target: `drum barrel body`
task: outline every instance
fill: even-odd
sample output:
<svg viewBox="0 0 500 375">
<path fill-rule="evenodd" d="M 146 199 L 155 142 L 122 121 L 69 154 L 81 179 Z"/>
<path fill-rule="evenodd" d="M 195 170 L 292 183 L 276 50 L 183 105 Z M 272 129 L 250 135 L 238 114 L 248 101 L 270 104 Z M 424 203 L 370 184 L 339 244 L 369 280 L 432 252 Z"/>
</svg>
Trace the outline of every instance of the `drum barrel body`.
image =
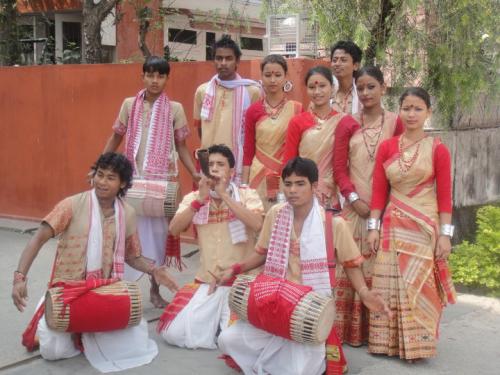
<svg viewBox="0 0 500 375">
<path fill-rule="evenodd" d="M 174 216 L 180 201 L 180 191 L 178 182 L 174 181 L 134 179 L 132 187 L 128 191 L 126 195 L 126 200 L 135 210 L 137 215 L 151 217 L 165 217 L 170 218 Z"/>
<path fill-rule="evenodd" d="M 64 332 L 104 332 L 127 328 L 139 324 L 142 317 L 142 299 L 138 284 L 134 282 L 119 281 L 118 282 L 87 291 L 67 304 L 63 302 L 64 286 L 59 286 L 51 288 L 47 291 L 45 301 L 45 317 L 48 327 L 54 330 Z"/>
<path fill-rule="evenodd" d="M 316 344 L 323 343 L 328 337 L 333 326 L 335 314 L 335 305 L 332 298 L 322 296 L 312 291 L 307 292 L 294 306 L 287 302 L 287 296 L 276 297 L 281 301 L 271 301 L 267 306 L 262 304 L 260 308 L 273 310 L 269 316 L 271 321 L 266 322 L 254 308 L 260 304 L 255 302 L 256 297 L 252 287 L 259 281 L 259 277 L 248 275 L 239 275 L 233 284 L 229 296 L 229 306 L 242 320 L 248 321 L 255 326 L 270 333 L 305 344 Z M 273 279 L 283 287 L 277 289 L 284 290 L 290 287 L 304 288 L 305 287 L 286 280 Z M 287 317 L 288 322 L 278 324 L 281 317 Z M 290 294 L 286 290 L 284 294 Z"/>
</svg>

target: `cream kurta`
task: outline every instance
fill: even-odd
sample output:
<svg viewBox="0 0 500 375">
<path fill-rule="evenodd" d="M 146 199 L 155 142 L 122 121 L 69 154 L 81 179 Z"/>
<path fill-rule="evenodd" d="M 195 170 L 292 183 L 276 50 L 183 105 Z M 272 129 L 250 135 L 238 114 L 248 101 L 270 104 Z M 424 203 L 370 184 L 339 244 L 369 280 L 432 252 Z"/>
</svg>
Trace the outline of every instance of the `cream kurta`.
<svg viewBox="0 0 500 375">
<path fill-rule="evenodd" d="M 362 261 L 362 257 L 357 246 L 353 240 L 349 225 L 341 216 L 334 216 L 332 222 L 332 229 L 334 245 L 336 252 L 336 262 L 347 267 L 357 267 Z M 294 283 L 302 284 L 301 268 L 300 261 L 300 240 L 296 235 L 292 227 L 291 235 L 290 248 L 286 278 Z M 277 204 L 272 207 L 267 214 L 257 243 L 256 251 L 262 254 L 266 254 L 268 249 L 275 220 L 278 213 L 283 204 Z M 325 219 L 325 214 L 324 209 L 321 209 L 321 213 L 324 223 Z"/>
<path fill-rule="evenodd" d="M 233 149 L 233 116 L 234 90 L 225 88 L 216 84 L 215 92 L 214 109 L 212 121 L 202 120 L 200 115 L 202 106 L 208 83 L 208 81 L 199 86 L 195 93 L 193 115 L 193 119 L 201 121 L 202 136 L 201 141 L 201 148 L 207 148 L 214 144 L 224 144 Z M 251 104 L 260 98 L 260 89 L 256 86 L 249 85 L 244 87 L 248 90 Z"/>
<path fill-rule="evenodd" d="M 143 169 L 143 164 L 145 156 L 151 116 L 152 110 L 152 103 L 144 99 L 143 106 L 141 139 L 136 158 L 137 168 L 137 174 L 141 177 Z M 170 109 L 172 113 L 175 140 L 183 140 L 189 133 L 186 116 L 182 104 L 174 101 L 170 101 Z M 130 114 L 134 103 L 135 97 L 129 97 L 124 100 L 121 107 L 118 118 L 119 122 L 121 125 L 119 133 L 125 134 Z"/>
<path fill-rule="evenodd" d="M 254 251 L 256 236 L 255 232 L 247 228 L 247 243 L 232 244 L 229 228 L 230 211 L 227 205 L 222 201 L 218 207 L 213 199 L 211 199 L 208 224 L 196 225 L 196 229 L 198 237 L 198 242 L 200 249 L 200 265 L 196 274 L 195 278 L 199 281 L 208 283 L 214 280 L 209 271 L 217 275 L 234 264 L 242 261 L 248 255 Z M 246 188 L 240 188 L 239 192 L 242 205 L 251 211 L 262 214 L 263 210 L 263 206 L 259 196 L 255 190 Z M 177 213 L 191 209 L 190 205 L 198 196 L 198 191 L 190 193 L 184 197 L 178 209 Z"/>
</svg>

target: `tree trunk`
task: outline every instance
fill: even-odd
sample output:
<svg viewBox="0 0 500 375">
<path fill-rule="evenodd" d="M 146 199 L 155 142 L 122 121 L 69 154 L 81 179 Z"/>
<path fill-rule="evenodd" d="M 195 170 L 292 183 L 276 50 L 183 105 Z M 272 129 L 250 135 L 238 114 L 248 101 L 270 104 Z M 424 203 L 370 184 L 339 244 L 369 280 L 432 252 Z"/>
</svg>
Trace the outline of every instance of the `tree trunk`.
<svg viewBox="0 0 500 375">
<path fill-rule="evenodd" d="M 21 47 L 18 39 L 17 24 L 17 10 L 16 6 L 17 4 L 16 0 L 0 0 L 0 65 L 14 65 L 20 63 Z"/>
<path fill-rule="evenodd" d="M 377 53 L 377 49 L 386 47 L 388 38 L 390 34 L 395 15 L 399 10 L 401 6 L 401 1 L 381 0 L 379 16 L 374 26 L 372 27 L 370 40 L 365 51 L 365 64 L 373 65 Z"/>
<path fill-rule="evenodd" d="M 150 21 L 153 17 L 153 11 L 148 7 L 146 6 L 136 11 L 139 20 L 139 39 L 138 41 L 139 47 L 145 59 L 146 59 L 152 55 L 147 45 L 146 38 L 149 31 Z"/>
<path fill-rule="evenodd" d="M 114 6 L 118 4 L 121 0 L 102 0 L 95 5 L 94 0 L 84 0 L 83 7 L 83 28 L 84 50 L 83 54 L 85 63 L 93 64 L 102 63 L 101 24 L 108 14 L 110 13 Z"/>
</svg>

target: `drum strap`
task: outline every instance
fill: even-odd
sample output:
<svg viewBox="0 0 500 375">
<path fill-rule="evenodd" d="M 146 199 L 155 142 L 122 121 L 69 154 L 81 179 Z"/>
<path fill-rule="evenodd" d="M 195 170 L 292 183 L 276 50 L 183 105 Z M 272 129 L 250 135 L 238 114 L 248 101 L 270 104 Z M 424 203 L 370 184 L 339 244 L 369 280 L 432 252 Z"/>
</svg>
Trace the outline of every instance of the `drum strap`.
<svg viewBox="0 0 500 375">
<path fill-rule="evenodd" d="M 335 277 L 336 269 L 336 261 L 334 241 L 333 230 L 333 212 L 330 210 L 325 210 L 325 234 L 327 257 L 327 261 L 330 279 L 331 286 L 333 291 L 336 285 L 336 275 Z"/>
<path fill-rule="evenodd" d="M 342 375 L 347 364 L 339 338 L 334 327 L 332 327 L 330 334 L 326 342 L 326 375 Z M 333 230 L 333 218 L 334 212 L 330 210 L 325 210 L 325 233 L 327 256 L 327 260 L 332 290 L 332 294 L 336 285 L 336 280 L 335 276 L 336 268 L 336 261 Z"/>
</svg>

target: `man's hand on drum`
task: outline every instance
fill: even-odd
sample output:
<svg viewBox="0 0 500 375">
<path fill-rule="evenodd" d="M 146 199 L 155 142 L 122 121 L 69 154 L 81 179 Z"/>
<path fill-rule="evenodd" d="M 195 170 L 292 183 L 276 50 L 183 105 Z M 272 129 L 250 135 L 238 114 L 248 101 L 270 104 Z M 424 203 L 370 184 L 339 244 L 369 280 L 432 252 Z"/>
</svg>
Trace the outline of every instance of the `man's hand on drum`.
<svg viewBox="0 0 500 375">
<path fill-rule="evenodd" d="M 157 283 L 166 287 L 171 291 L 174 292 L 178 291 L 179 287 L 175 280 L 170 274 L 167 270 L 167 266 L 159 266 L 161 267 L 156 267 L 153 271 L 153 276 L 155 280 Z"/>
<path fill-rule="evenodd" d="M 223 285 L 228 283 L 234 276 L 234 270 L 231 266 L 223 271 L 222 272 L 220 276 L 218 281 L 218 285 Z"/>
<path fill-rule="evenodd" d="M 12 294 L 11 294 L 13 301 L 13 302 L 17 309 L 21 312 L 23 312 L 27 304 L 28 295 L 27 292 L 27 281 L 23 281 L 19 280 L 15 281 L 12 289 Z"/>
<path fill-rule="evenodd" d="M 365 306 L 371 311 L 376 312 L 380 312 L 386 314 L 390 318 L 392 318 L 393 314 L 389 307 L 382 297 L 378 291 L 369 290 L 368 287 L 365 287 L 360 290 L 359 294 L 362 301 Z"/>
</svg>

